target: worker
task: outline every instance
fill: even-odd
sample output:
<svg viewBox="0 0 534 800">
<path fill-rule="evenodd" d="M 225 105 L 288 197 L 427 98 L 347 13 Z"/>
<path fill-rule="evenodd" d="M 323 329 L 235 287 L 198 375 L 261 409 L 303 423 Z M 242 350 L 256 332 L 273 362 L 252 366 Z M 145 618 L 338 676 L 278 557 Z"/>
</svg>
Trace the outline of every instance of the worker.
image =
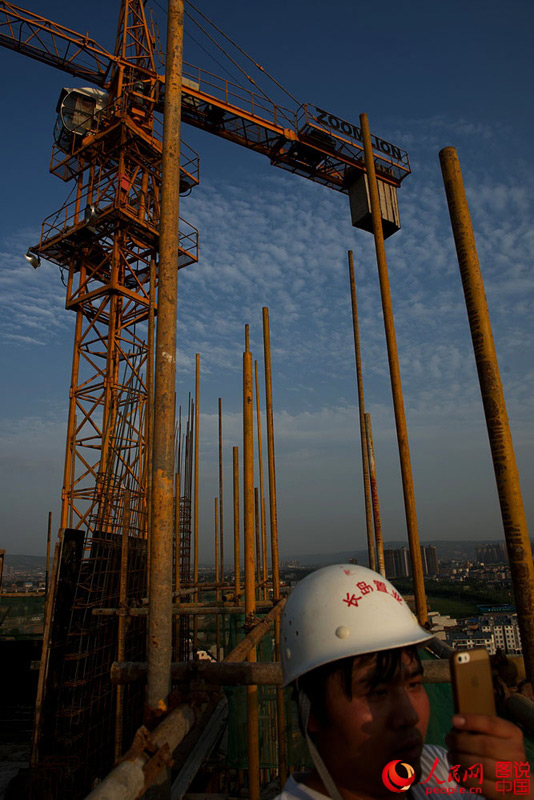
<svg viewBox="0 0 534 800">
<path fill-rule="evenodd" d="M 398 791 L 415 800 L 434 794 L 477 794 L 493 800 L 517 797 L 517 793 L 534 800 L 530 792 L 529 769 L 520 729 L 504 719 L 475 714 L 455 715 L 447 739 L 449 750 L 424 743 L 431 707 L 422 681 L 423 671 L 417 648 L 433 637 L 420 627 L 404 599 L 383 576 L 364 567 L 350 564 L 329 566 L 312 573 L 297 585 L 287 601 L 281 624 L 281 656 L 284 686 L 294 685 L 297 697 L 300 723 L 315 767 L 310 772 L 290 776 L 277 800 L 368 800 L 389 797 Z M 509 773 L 501 774 L 505 765 Z"/>
</svg>

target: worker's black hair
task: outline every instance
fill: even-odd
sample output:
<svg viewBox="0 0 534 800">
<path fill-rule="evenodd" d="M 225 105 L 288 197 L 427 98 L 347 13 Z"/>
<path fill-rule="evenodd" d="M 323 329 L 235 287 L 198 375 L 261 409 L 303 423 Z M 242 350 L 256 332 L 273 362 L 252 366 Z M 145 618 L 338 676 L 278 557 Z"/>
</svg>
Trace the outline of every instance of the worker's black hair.
<svg viewBox="0 0 534 800">
<path fill-rule="evenodd" d="M 357 659 L 358 666 L 363 666 L 376 659 L 375 667 L 369 677 L 368 685 L 370 690 L 383 683 L 387 683 L 392 680 L 400 667 L 402 657 L 404 653 L 410 657 L 410 661 L 420 662 L 417 645 L 404 647 L 349 657 L 320 666 L 304 675 L 298 679 L 298 689 L 303 691 L 310 701 L 310 713 L 314 715 L 318 722 L 322 724 L 328 723 L 328 716 L 325 704 L 325 692 L 328 678 L 335 673 L 339 673 L 342 690 L 348 699 L 352 700 L 352 690 L 354 663 Z"/>
</svg>

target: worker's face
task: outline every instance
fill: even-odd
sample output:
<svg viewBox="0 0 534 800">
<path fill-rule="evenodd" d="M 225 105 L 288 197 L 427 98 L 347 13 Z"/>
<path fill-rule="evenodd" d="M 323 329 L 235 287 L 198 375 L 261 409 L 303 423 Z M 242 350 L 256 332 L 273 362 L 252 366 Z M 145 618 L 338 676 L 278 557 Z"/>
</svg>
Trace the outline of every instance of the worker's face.
<svg viewBox="0 0 534 800">
<path fill-rule="evenodd" d="M 429 718 L 430 709 L 428 697 L 422 683 L 422 669 L 418 659 L 405 652 L 393 678 L 388 683 L 368 684 L 375 672 L 376 658 L 361 666 L 361 659 L 355 658 L 352 679 L 352 700 L 345 694 L 340 673 L 334 673 L 327 678 L 325 698 L 326 723 L 320 723 L 310 715 L 309 730 L 316 733 L 316 745 L 332 777 L 340 789 L 364 792 L 373 796 L 390 795 L 382 781 L 382 772 L 386 764 L 397 759 L 410 764 L 415 770 L 415 783 L 421 778 L 420 758 Z"/>
</svg>

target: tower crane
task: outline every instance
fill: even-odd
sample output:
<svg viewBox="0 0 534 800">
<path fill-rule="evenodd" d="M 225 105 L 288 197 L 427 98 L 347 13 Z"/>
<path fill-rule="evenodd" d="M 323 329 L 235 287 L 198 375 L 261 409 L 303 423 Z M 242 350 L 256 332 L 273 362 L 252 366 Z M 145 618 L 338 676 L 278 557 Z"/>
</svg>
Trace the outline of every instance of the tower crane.
<svg viewBox="0 0 534 800">
<path fill-rule="evenodd" d="M 0 4 L 0 45 L 30 57 L 90 83 L 93 87 L 61 91 L 50 172 L 75 185 L 67 202 L 43 222 L 40 240 L 27 254 L 28 261 L 36 266 L 42 256 L 68 273 L 66 305 L 77 313 L 61 522 L 61 526 L 94 526 L 102 515 L 101 496 L 111 497 L 110 475 L 113 453 L 137 498 L 141 514 L 146 484 L 146 438 L 143 432 L 146 389 L 142 375 L 147 356 L 146 345 L 137 329 L 148 315 L 150 262 L 157 264 L 161 130 L 159 115 L 163 110 L 165 80 L 156 70 L 152 40 L 141 0 L 122 0 L 115 50 L 111 53 L 89 37 L 3 0 Z M 182 86 L 182 121 L 269 157 L 270 163 L 350 196 L 353 225 L 373 230 L 367 197 L 361 130 L 357 126 L 309 103 L 287 109 L 209 72 L 184 63 Z M 384 213 L 384 234 L 389 235 L 400 227 L 395 192 L 411 169 L 406 151 L 373 135 L 374 154 Z M 183 220 L 181 226 L 179 269 L 198 260 L 198 232 Z M 198 183 L 198 156 L 184 145 L 180 190 L 185 193 Z M 114 388 L 120 386 L 127 401 L 120 401 Z M 116 439 L 116 430 L 122 425 L 121 444 Z M 82 366 L 93 374 L 80 378 Z"/>
</svg>

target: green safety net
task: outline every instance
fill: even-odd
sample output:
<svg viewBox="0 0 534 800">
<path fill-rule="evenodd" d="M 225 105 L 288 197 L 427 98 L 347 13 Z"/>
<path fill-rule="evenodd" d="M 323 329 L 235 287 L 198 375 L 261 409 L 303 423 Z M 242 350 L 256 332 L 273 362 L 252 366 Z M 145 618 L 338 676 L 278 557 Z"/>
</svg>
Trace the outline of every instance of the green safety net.
<svg viewBox="0 0 534 800">
<path fill-rule="evenodd" d="M 248 765 L 247 749 L 246 697 L 247 687 L 225 687 L 229 708 L 228 733 L 227 766 L 236 769 L 246 769 Z M 277 725 L 276 686 L 258 686 L 260 768 L 278 768 L 277 745 Z M 284 690 L 284 696 L 286 723 L 286 737 L 288 752 L 288 763 L 297 766 L 303 766 L 310 763 L 306 745 L 299 730 L 296 708 L 291 698 L 292 694 L 291 690 Z M 231 615 L 227 623 L 226 637 L 228 653 L 244 638 L 244 615 Z M 270 662 L 274 660 L 274 639 L 272 632 L 263 637 L 257 648 L 257 662 Z"/>
</svg>

